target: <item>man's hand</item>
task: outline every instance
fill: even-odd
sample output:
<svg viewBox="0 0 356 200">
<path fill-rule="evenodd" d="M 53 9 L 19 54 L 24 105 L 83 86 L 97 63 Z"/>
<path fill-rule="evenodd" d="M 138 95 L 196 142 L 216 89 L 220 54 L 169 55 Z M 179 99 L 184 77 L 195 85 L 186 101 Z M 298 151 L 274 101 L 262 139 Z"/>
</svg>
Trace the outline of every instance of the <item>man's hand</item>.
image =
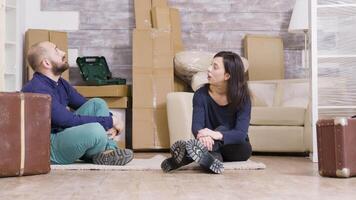
<svg viewBox="0 0 356 200">
<path fill-rule="evenodd" d="M 119 134 L 124 128 L 124 122 L 121 117 L 118 116 L 114 114 L 113 116 L 112 114 L 113 124 L 113 128 L 115 128 L 118 132 Z"/>
<path fill-rule="evenodd" d="M 118 132 L 115 128 L 112 128 L 107 130 L 107 134 L 109 138 L 109 139 L 113 139 L 115 136 L 119 134 L 119 130 Z"/>
<path fill-rule="evenodd" d="M 207 128 L 206 128 L 199 130 L 197 136 L 198 140 L 201 137 L 205 137 L 209 136 L 214 140 L 222 140 L 223 136 L 220 132 L 216 131 L 213 131 Z"/>
</svg>

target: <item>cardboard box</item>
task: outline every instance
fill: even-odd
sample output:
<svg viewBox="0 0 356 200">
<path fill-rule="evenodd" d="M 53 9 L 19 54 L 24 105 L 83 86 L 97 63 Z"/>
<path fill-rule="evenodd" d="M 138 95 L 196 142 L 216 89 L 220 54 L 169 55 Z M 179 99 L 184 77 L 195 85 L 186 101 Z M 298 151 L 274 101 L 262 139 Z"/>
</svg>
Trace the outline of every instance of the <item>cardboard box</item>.
<svg viewBox="0 0 356 200">
<path fill-rule="evenodd" d="M 128 97 L 104 97 L 106 98 L 102 98 L 107 104 L 109 108 L 118 109 L 123 109 L 128 107 Z"/>
<path fill-rule="evenodd" d="M 125 148 L 126 144 L 126 134 L 128 134 L 126 130 L 127 130 L 126 127 L 126 110 L 124 109 L 110 109 L 110 112 L 116 115 L 124 121 L 125 126 L 123 130 L 121 131 L 119 135 L 114 137 L 114 140 L 117 141 L 118 146 L 121 148 Z"/>
<path fill-rule="evenodd" d="M 170 8 L 170 18 L 171 28 L 171 32 L 173 43 L 173 47 L 174 55 L 179 52 L 183 51 L 184 49 L 183 41 L 182 40 L 181 21 L 181 17 L 178 9 L 172 8 Z"/>
<path fill-rule="evenodd" d="M 164 30 L 170 31 L 171 29 L 170 10 L 170 8 L 166 7 L 155 7 L 151 9 L 152 18 L 152 22 L 153 28 L 162 29 L 166 29 Z"/>
<path fill-rule="evenodd" d="M 50 30 L 32 29 L 28 29 L 25 34 L 25 53 L 24 57 L 26 58 L 27 57 L 27 53 L 30 47 L 34 44 L 44 41 L 49 41 L 53 43 L 60 49 L 66 53 L 66 58 L 68 62 L 68 43 L 67 34 L 66 32 L 54 31 Z M 31 80 L 34 72 L 27 62 L 27 58 L 26 61 L 26 66 L 24 71 L 28 74 L 25 76 L 27 80 Z M 67 79 L 65 80 L 69 81 L 69 70 L 67 70 L 62 74 L 62 78 Z"/>
<path fill-rule="evenodd" d="M 136 27 L 138 29 L 148 29 L 152 28 L 151 19 L 151 15 L 150 11 L 152 6 L 151 5 L 151 0 L 134 0 L 135 19 Z"/>
<path fill-rule="evenodd" d="M 168 5 L 167 0 L 152 0 L 152 8 L 157 7 L 168 7 Z"/>
<path fill-rule="evenodd" d="M 129 95 L 128 86 L 126 85 L 106 85 L 104 86 L 74 86 L 75 89 L 81 94 L 85 97 L 125 97 Z"/>
<path fill-rule="evenodd" d="M 169 134 L 167 117 L 167 113 L 166 109 L 138 108 L 133 108 L 133 130 L 132 134 L 133 148 L 136 149 L 152 149 L 169 148 Z"/>
<path fill-rule="evenodd" d="M 117 141 L 117 143 L 118 147 L 122 149 L 126 148 L 126 144 L 125 140 L 119 140 L 121 141 Z"/>
<path fill-rule="evenodd" d="M 244 51 L 245 56 L 249 62 L 248 74 L 249 80 L 267 80 L 284 79 L 284 53 L 283 42 L 280 37 L 265 36 L 253 35 L 246 35 L 244 41 Z"/>
<path fill-rule="evenodd" d="M 133 68 L 137 67 L 154 68 L 173 68 L 173 49 L 171 39 L 171 34 L 169 31 L 154 29 L 145 30 L 141 30 L 135 29 L 133 33 Z"/>
<path fill-rule="evenodd" d="M 179 52 L 184 50 L 184 47 L 182 39 L 181 28 L 181 19 L 180 14 L 178 9 L 165 7 L 156 7 L 151 9 L 152 17 L 152 23 L 154 28 L 167 30 L 167 31 L 171 30 L 171 37 L 173 44 L 172 43 L 173 49 L 173 55 L 174 55 Z"/>
<path fill-rule="evenodd" d="M 157 108 L 166 109 L 166 98 L 167 94 L 174 91 L 174 73 L 173 69 L 168 69 L 164 68 L 160 69 L 137 68 L 133 68 L 133 108 Z"/>
</svg>

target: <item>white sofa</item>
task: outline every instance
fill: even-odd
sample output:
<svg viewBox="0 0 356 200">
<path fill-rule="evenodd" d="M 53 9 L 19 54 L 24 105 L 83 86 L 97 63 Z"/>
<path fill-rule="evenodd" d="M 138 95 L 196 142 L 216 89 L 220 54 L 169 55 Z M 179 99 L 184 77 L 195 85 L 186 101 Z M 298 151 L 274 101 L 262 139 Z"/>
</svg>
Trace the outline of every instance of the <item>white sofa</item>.
<svg viewBox="0 0 356 200">
<path fill-rule="evenodd" d="M 312 148 L 311 119 L 309 87 L 308 79 L 285 79 L 283 80 L 249 81 L 249 87 L 252 94 L 252 105 L 251 118 L 249 130 L 249 136 L 254 151 L 261 152 L 310 152 Z"/>
<path fill-rule="evenodd" d="M 255 152 L 309 152 L 312 148 L 312 143 L 310 117 L 309 85 L 306 79 L 287 79 L 285 80 L 250 81 L 249 85 L 252 96 L 252 104 L 251 121 L 249 131 L 250 141 Z M 181 92 L 175 92 L 167 94 L 167 107 L 168 121 L 170 136 L 170 142 L 171 144 L 180 139 L 185 140 L 193 137 L 191 130 L 192 116 L 192 101 L 193 93 Z"/>
</svg>

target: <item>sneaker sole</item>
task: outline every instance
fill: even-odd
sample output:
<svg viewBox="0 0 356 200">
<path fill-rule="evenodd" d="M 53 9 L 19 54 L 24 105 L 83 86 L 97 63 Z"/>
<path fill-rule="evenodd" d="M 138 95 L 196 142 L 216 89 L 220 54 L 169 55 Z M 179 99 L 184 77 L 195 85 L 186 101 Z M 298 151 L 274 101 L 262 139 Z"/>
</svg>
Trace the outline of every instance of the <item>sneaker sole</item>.
<svg viewBox="0 0 356 200">
<path fill-rule="evenodd" d="M 165 173 L 166 171 L 166 173 L 176 169 L 178 168 L 174 163 L 173 159 L 172 158 L 168 158 L 164 160 L 161 164 L 161 168 Z"/>
<path fill-rule="evenodd" d="M 187 141 L 186 146 L 187 152 L 192 159 L 200 165 L 211 170 L 213 172 L 217 174 L 221 174 L 224 170 L 223 163 L 217 159 L 212 156 L 208 151 L 208 150 L 202 143 L 195 139 L 194 139 Z"/>
<path fill-rule="evenodd" d="M 186 142 L 181 140 L 180 140 L 176 142 L 171 146 L 170 151 L 172 156 L 176 163 L 181 163 L 186 154 Z"/>
<path fill-rule="evenodd" d="M 108 153 L 101 153 L 93 158 L 93 162 L 94 164 L 105 165 L 117 165 L 121 166 L 126 164 L 130 162 L 133 158 L 133 151 L 128 149 L 116 149 Z"/>
<path fill-rule="evenodd" d="M 165 159 L 161 164 L 161 169 L 166 173 L 179 168 L 192 162 L 193 161 L 188 161 L 186 157 L 187 154 L 186 149 L 186 142 L 182 140 L 180 140 L 176 142 L 171 146 L 170 151 L 172 157 L 170 158 Z"/>
</svg>

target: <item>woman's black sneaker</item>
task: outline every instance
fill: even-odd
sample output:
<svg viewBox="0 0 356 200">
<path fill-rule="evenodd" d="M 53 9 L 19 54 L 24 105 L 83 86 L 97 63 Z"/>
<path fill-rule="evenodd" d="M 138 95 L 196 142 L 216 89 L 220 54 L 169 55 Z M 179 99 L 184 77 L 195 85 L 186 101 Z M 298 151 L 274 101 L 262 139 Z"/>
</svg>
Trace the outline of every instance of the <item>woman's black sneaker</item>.
<svg viewBox="0 0 356 200">
<path fill-rule="evenodd" d="M 186 142 L 181 140 L 179 140 L 172 145 L 170 149 L 170 152 L 172 156 L 173 157 L 165 159 L 161 164 L 161 169 L 165 172 L 169 172 L 192 162 L 194 161 L 191 158 L 187 157 L 186 144 Z"/>
<path fill-rule="evenodd" d="M 113 150 L 107 150 L 98 154 L 93 157 L 93 162 L 94 164 L 105 165 L 119 165 L 121 166 L 126 164 L 130 162 L 133 158 L 133 151 L 129 149 L 117 149 Z"/>
<path fill-rule="evenodd" d="M 218 174 L 222 173 L 224 170 L 223 163 L 218 159 L 211 155 L 206 147 L 199 141 L 195 139 L 190 140 L 186 142 L 186 147 L 188 155 L 203 168 L 215 173 Z"/>
</svg>

